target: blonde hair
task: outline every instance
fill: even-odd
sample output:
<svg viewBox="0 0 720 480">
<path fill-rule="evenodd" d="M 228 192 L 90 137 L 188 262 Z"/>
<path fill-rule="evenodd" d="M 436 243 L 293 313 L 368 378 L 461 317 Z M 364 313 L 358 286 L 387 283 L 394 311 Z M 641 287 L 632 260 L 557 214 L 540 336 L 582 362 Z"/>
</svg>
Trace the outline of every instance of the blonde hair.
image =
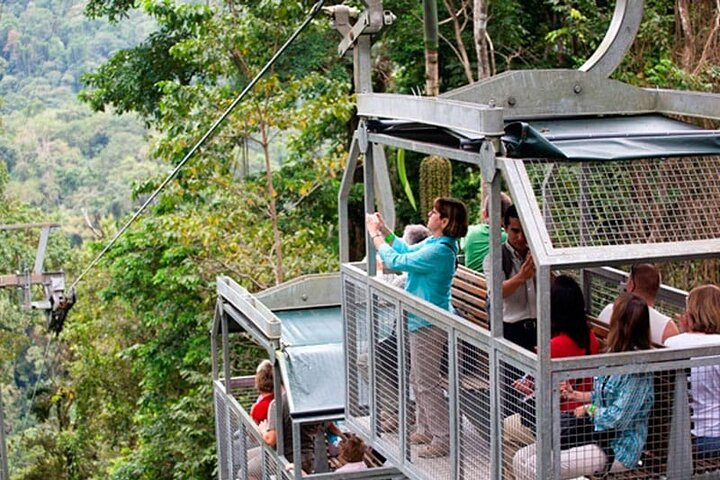
<svg viewBox="0 0 720 480">
<path fill-rule="evenodd" d="M 715 334 L 720 333 L 720 287 L 710 284 L 697 287 L 689 292 L 687 306 L 689 326 L 692 331 L 710 334 Z"/>
<path fill-rule="evenodd" d="M 255 378 L 255 388 L 261 393 L 271 393 L 274 391 L 273 372 L 273 364 L 268 360 L 262 360 L 257 368 Z"/>
</svg>

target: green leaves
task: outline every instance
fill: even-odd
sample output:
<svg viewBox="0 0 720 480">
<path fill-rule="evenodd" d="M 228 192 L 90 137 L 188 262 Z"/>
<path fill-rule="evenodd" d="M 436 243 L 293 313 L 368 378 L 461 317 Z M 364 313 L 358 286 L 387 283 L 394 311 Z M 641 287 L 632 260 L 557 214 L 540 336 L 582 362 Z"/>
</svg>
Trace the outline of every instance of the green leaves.
<svg viewBox="0 0 720 480">
<path fill-rule="evenodd" d="M 399 180 L 410 203 L 413 209 L 417 211 L 417 208 L 412 189 L 408 181 L 405 166 L 405 150 L 401 149 L 397 150 L 396 162 Z"/>
</svg>

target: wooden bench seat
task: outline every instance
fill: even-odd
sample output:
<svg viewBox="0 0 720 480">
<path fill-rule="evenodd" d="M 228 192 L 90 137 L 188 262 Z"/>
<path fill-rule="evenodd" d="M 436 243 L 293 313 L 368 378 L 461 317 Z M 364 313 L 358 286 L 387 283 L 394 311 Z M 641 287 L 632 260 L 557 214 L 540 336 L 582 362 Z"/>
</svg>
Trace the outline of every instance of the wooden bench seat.
<svg viewBox="0 0 720 480">
<path fill-rule="evenodd" d="M 489 329 L 489 319 L 487 311 L 487 281 L 485 275 L 462 265 L 459 265 L 453 278 L 451 292 L 451 302 L 458 315 L 484 328 Z M 588 315 L 587 318 L 592 329 L 600 341 L 601 347 L 605 346 L 608 333 L 608 325 L 601 322 L 596 318 Z"/>
<path fill-rule="evenodd" d="M 489 325 L 488 316 L 486 311 L 487 293 L 487 283 L 484 275 L 465 266 L 459 265 L 453 278 L 451 290 L 451 302 L 458 315 L 484 328 L 489 329 Z"/>
<path fill-rule="evenodd" d="M 720 458 L 693 458 L 693 467 L 695 475 L 706 474 L 711 472 L 720 473 Z"/>
</svg>

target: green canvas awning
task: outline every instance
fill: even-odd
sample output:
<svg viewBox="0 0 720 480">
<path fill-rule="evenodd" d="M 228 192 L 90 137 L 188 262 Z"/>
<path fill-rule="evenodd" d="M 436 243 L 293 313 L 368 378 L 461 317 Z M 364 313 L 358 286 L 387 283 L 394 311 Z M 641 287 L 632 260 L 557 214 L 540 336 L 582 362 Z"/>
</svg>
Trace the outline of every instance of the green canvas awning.
<svg viewBox="0 0 720 480">
<path fill-rule="evenodd" d="M 570 118 L 555 120 L 528 120 L 507 123 L 502 140 L 506 149 L 506 156 L 521 159 L 533 159 L 544 158 L 566 160 L 628 160 L 632 159 L 720 155 L 720 130 L 708 130 L 657 114 L 615 117 Z M 384 134 L 471 151 L 478 151 L 485 139 L 480 136 L 475 137 L 465 132 L 422 124 L 388 120 L 381 120 L 368 123 L 370 129 Z"/>
<path fill-rule="evenodd" d="M 706 130 L 680 121 L 667 118 L 660 115 L 644 115 L 631 117 L 586 118 L 555 120 L 542 120 L 510 123 L 505 127 L 506 134 L 503 138 L 507 151 L 507 156 L 514 158 L 546 158 L 576 160 L 622 160 L 648 158 L 720 155 L 720 130 Z"/>
</svg>

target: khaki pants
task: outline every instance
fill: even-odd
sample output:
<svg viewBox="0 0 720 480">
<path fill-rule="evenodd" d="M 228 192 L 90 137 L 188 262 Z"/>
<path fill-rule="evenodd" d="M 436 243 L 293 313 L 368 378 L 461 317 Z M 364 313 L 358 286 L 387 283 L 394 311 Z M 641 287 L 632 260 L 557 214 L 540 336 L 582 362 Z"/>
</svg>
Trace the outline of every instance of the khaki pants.
<svg viewBox="0 0 720 480">
<path fill-rule="evenodd" d="M 415 393 L 416 409 L 416 432 L 432 435 L 434 443 L 449 445 L 449 409 L 443 388 L 443 378 L 441 374 L 443 359 L 444 347 L 447 342 L 447 334 L 438 327 L 426 327 L 409 333 L 410 349 L 410 381 Z"/>
</svg>

